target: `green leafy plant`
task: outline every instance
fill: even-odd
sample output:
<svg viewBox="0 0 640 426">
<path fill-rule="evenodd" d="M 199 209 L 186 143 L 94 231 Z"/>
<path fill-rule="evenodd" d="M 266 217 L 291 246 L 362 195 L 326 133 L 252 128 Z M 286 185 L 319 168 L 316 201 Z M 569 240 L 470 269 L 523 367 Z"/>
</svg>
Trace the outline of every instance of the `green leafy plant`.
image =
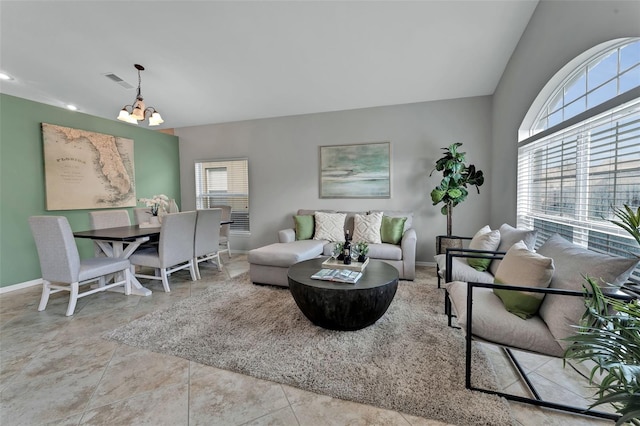
<svg viewBox="0 0 640 426">
<path fill-rule="evenodd" d="M 620 425 L 627 422 L 640 426 L 640 304 L 637 300 L 626 301 L 620 300 L 604 295 L 598 283 L 592 277 L 586 277 L 584 287 L 586 296 L 585 303 L 587 308 L 576 335 L 565 339 L 572 342 L 564 354 L 564 360 L 593 361 L 596 365 L 591 369 L 589 383 L 597 386 L 596 400 L 591 407 L 610 403 L 622 417 L 615 424 Z M 602 375 L 599 384 L 595 381 L 596 373 Z"/>
<path fill-rule="evenodd" d="M 467 186 L 475 186 L 479 195 L 479 188 L 484 182 L 483 172 L 476 169 L 473 164 L 467 165 L 465 162 L 465 152 L 459 152 L 458 149 L 463 143 L 455 143 L 443 149 L 445 153 L 443 157 L 437 160 L 435 167 L 431 172 L 430 176 L 436 171 L 442 172 L 443 177 L 439 185 L 431 191 L 431 198 L 434 205 L 444 203 L 440 213 L 447 216 L 447 235 L 452 236 L 452 211 L 454 207 L 465 200 L 468 195 Z"/>
<path fill-rule="evenodd" d="M 367 242 L 363 241 L 360 241 L 354 244 L 355 251 L 358 255 L 358 262 L 364 262 L 366 259 L 369 250 L 369 246 Z"/>
<path fill-rule="evenodd" d="M 610 222 L 620 227 L 628 232 L 638 243 L 640 246 L 640 206 L 635 213 L 629 205 L 624 204 L 622 208 L 614 208 L 614 215 L 620 220 L 610 220 Z"/>
</svg>

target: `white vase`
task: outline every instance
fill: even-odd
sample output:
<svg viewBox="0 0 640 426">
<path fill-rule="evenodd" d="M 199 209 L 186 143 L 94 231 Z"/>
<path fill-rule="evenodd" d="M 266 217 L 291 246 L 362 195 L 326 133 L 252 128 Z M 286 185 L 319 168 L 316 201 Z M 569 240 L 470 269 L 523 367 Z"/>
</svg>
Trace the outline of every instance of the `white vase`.
<svg viewBox="0 0 640 426">
<path fill-rule="evenodd" d="M 176 199 L 170 199 L 168 207 L 168 213 L 178 213 L 179 211 L 179 209 L 175 200 Z"/>
<path fill-rule="evenodd" d="M 159 217 L 157 216 L 152 216 L 149 218 L 149 222 L 150 224 L 159 226 L 160 224 Z"/>
</svg>

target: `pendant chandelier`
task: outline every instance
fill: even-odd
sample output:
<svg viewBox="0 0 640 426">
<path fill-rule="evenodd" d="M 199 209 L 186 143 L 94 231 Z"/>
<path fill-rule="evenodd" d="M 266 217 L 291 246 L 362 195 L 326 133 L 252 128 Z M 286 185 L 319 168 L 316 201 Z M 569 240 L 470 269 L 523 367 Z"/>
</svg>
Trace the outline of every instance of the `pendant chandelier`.
<svg viewBox="0 0 640 426">
<path fill-rule="evenodd" d="M 134 66 L 138 71 L 138 86 L 136 99 L 132 105 L 125 105 L 120 112 L 117 119 L 132 124 L 138 124 L 138 121 L 143 121 L 146 117 L 148 111 L 149 113 L 149 126 L 156 126 L 164 122 L 164 121 L 158 111 L 152 107 L 145 107 L 144 101 L 141 95 L 141 77 L 140 72 L 145 69 L 142 65 L 136 64 Z"/>
</svg>

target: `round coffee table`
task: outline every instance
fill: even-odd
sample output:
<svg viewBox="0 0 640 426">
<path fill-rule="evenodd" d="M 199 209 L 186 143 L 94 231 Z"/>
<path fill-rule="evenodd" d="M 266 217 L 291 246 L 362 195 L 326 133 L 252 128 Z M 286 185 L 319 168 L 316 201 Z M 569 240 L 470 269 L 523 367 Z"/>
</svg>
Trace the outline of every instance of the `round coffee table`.
<svg viewBox="0 0 640 426">
<path fill-rule="evenodd" d="M 311 279 L 310 276 L 322 269 L 322 262 L 327 258 L 317 258 L 298 263 L 291 266 L 288 271 L 288 280 L 291 293 L 297 305 L 307 318 L 315 324 L 324 328 L 338 330 L 359 330 L 376 322 L 386 311 L 396 293 L 399 278 L 398 271 L 392 266 L 382 261 L 370 259 L 369 263 L 365 269 L 362 277 L 355 284 L 343 283 Z"/>
</svg>

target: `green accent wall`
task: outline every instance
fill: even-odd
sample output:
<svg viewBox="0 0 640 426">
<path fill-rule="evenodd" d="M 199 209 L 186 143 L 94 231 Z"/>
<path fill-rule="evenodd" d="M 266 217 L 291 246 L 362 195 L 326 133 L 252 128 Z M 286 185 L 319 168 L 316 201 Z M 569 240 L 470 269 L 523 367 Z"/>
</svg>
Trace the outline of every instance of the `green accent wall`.
<svg viewBox="0 0 640 426">
<path fill-rule="evenodd" d="M 96 117 L 11 96 L 0 94 L 0 288 L 41 278 L 38 256 L 28 223 L 28 218 L 33 215 L 62 215 L 67 217 L 73 230 L 77 231 L 89 229 L 88 210 L 46 211 L 43 146 L 41 122 L 134 139 L 134 149 L 136 197 L 141 198 L 163 193 L 172 198 L 180 205 L 180 174 L 178 137 L 120 122 Z M 81 257 L 91 257 L 93 253 L 92 241 L 77 239 Z M 130 214 L 133 222 L 132 208 L 128 208 Z"/>
</svg>

